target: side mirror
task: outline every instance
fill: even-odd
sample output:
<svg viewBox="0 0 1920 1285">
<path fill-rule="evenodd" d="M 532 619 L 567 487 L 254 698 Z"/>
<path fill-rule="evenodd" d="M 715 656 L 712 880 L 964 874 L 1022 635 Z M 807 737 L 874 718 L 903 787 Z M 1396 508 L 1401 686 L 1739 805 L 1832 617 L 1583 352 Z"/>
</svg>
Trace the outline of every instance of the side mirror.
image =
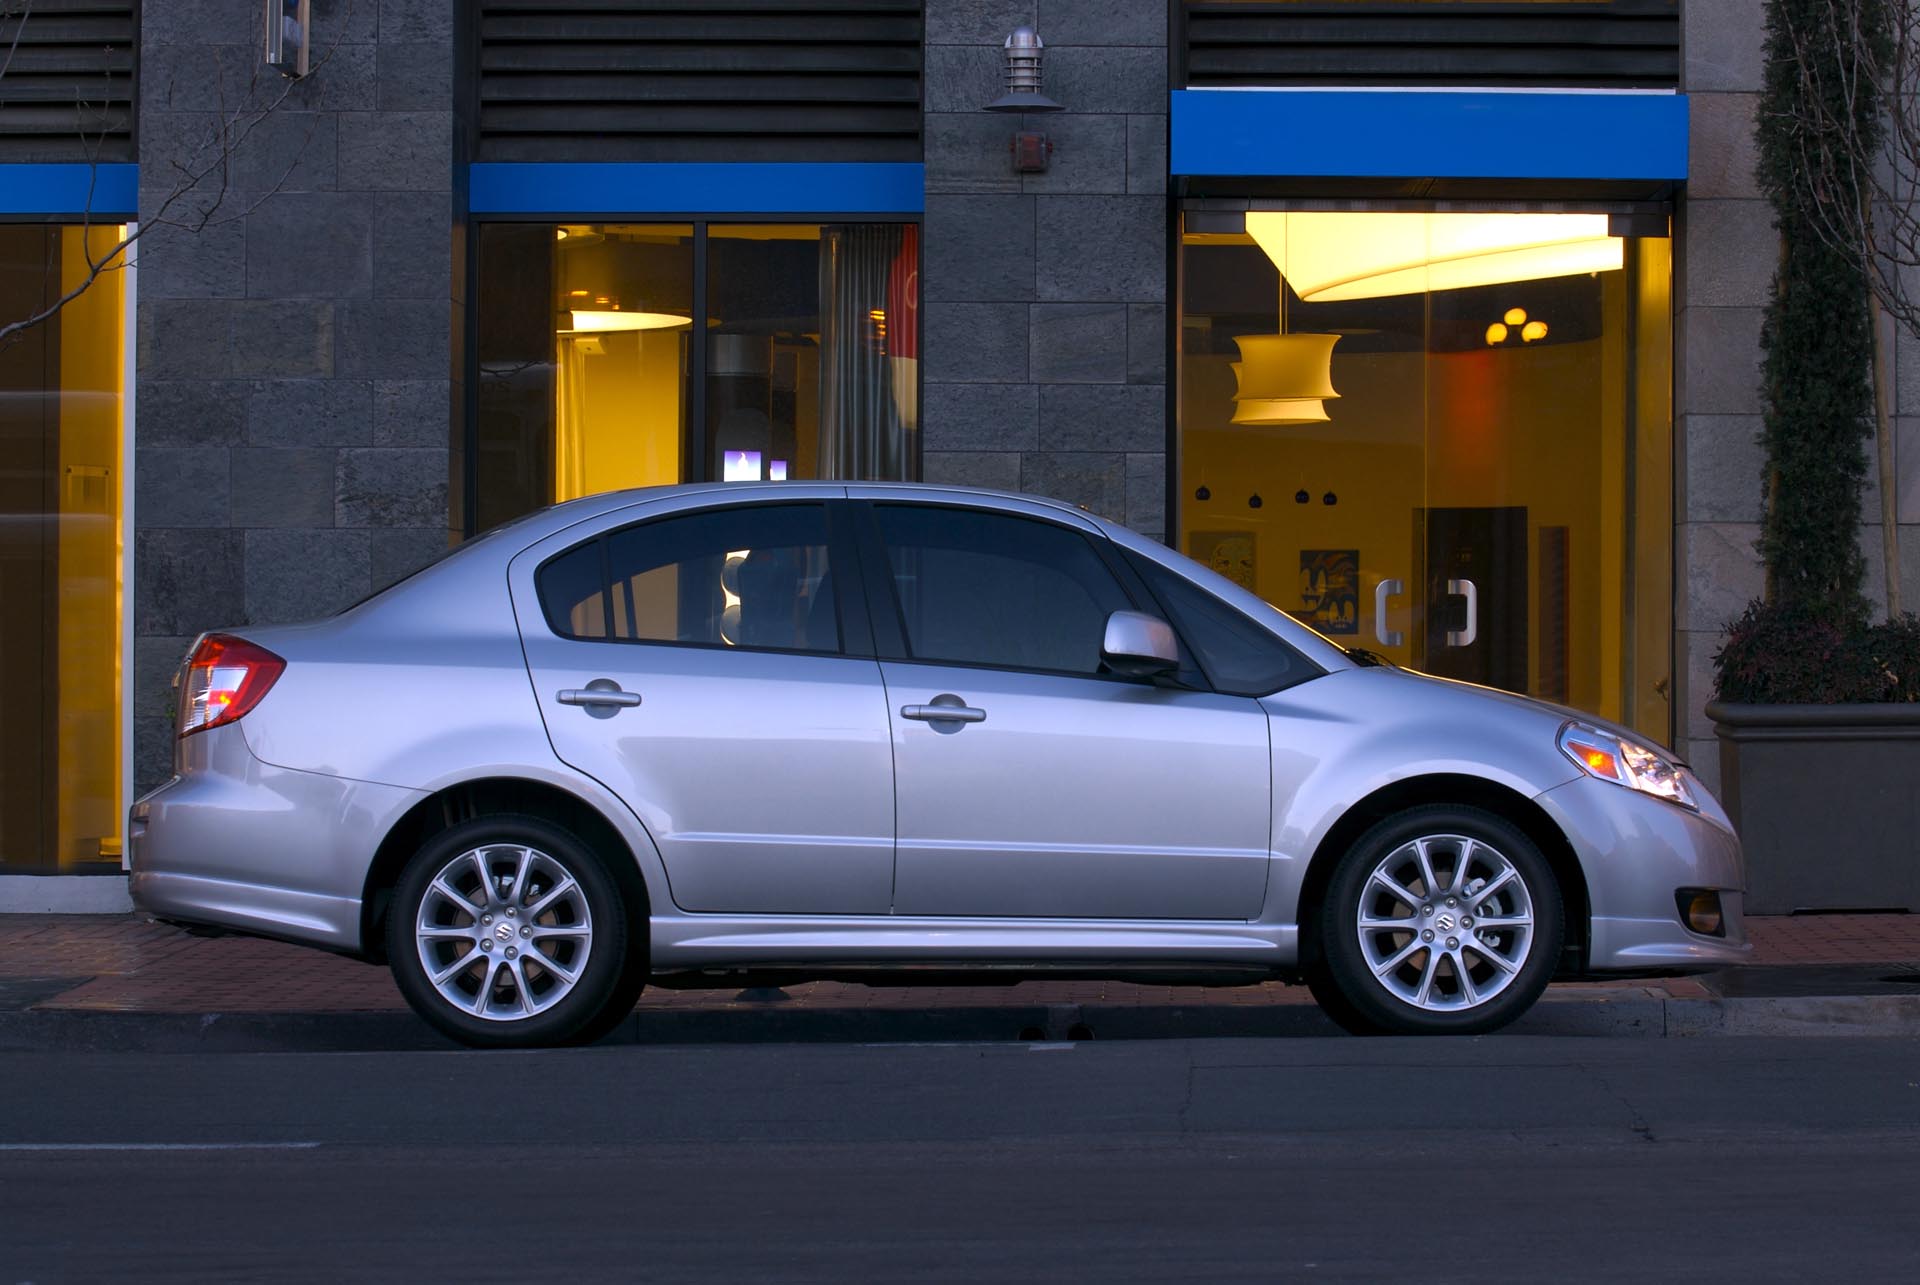
<svg viewBox="0 0 1920 1285">
<path fill-rule="evenodd" d="M 1115 611 L 1107 619 L 1101 657 L 1110 671 L 1128 677 L 1149 678 L 1176 670 L 1179 664 L 1178 645 L 1171 626 L 1165 621 L 1148 614 L 1132 611 Z"/>
</svg>

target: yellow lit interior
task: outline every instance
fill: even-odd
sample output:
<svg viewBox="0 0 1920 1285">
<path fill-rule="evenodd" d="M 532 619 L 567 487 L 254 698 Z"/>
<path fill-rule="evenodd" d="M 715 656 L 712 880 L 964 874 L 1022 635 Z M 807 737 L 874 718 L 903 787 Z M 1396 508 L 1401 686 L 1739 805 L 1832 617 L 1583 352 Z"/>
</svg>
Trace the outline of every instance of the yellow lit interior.
<svg viewBox="0 0 1920 1285">
<path fill-rule="evenodd" d="M 123 583 L 122 480 L 125 349 L 124 276 L 118 269 L 106 272 L 57 314 L 59 362 L 58 537 L 59 596 L 54 647 L 58 691 L 56 844 L 60 866 L 119 857 L 121 850 L 121 755 L 120 751 Z M 63 228 L 60 237 L 60 289 L 63 294 L 86 279 L 88 249 L 98 261 L 110 254 L 122 235 L 118 227 Z"/>
<path fill-rule="evenodd" d="M 1244 310 L 1216 317 L 1191 293 L 1193 272 L 1186 268 L 1179 362 L 1177 546 L 1304 619 L 1303 560 L 1315 550 L 1357 553 L 1356 628 L 1335 641 L 1380 652 L 1399 663 L 1427 668 L 1422 512 L 1525 507 L 1528 596 L 1525 665 L 1529 689 L 1544 695 L 1544 550 L 1555 540 L 1565 544 L 1564 701 L 1665 739 L 1671 735 L 1671 362 L 1669 242 L 1643 237 L 1629 271 L 1623 270 L 1624 241 L 1610 242 L 1616 266 L 1569 290 L 1591 290 L 1599 327 L 1582 338 L 1547 309 L 1548 334 L 1524 343 L 1519 325 L 1491 347 L 1511 299 L 1460 321 L 1471 344 L 1421 348 L 1419 304 L 1364 292 L 1339 297 L 1382 302 L 1337 309 L 1343 340 L 1331 353 L 1332 384 L 1342 397 L 1321 403 L 1329 419 L 1272 426 L 1235 422 L 1249 389 L 1232 368 Z M 1335 282 L 1413 283 L 1399 266 L 1412 239 L 1424 242 L 1432 215 L 1359 213 L 1324 216 L 1355 222 L 1345 233 L 1316 218 L 1312 235 L 1289 237 L 1291 258 L 1260 245 L 1299 289 Z M 1397 578 L 1408 588 L 1388 601 L 1386 628 L 1406 635 L 1400 646 L 1385 646 L 1376 635 L 1375 586 Z M 1288 311 L 1287 330 L 1318 333 L 1334 324 L 1311 300 Z M 1217 233 L 1182 238 L 1186 263 L 1248 239 Z M 1448 315 L 1445 291 L 1459 275 L 1430 264 L 1434 284 L 1426 312 Z M 1414 329 L 1394 351 L 1366 337 L 1412 324 Z M 1376 237 L 1396 255 L 1363 261 L 1363 246 Z M 1307 246 L 1323 247 L 1335 260 L 1325 265 L 1305 256 Z"/>
<path fill-rule="evenodd" d="M 566 239 L 555 238 L 554 264 L 555 426 L 553 499 L 564 500 L 608 490 L 677 483 L 681 481 L 686 347 L 692 328 L 691 315 L 644 306 L 684 286 L 644 278 L 645 260 L 622 256 L 622 247 L 648 246 L 671 256 L 691 239 L 688 225 L 569 225 Z"/>
<path fill-rule="evenodd" d="M 1608 216 L 1583 214 L 1254 211 L 1246 215 L 1247 232 L 1279 269 L 1302 302 L 1332 302 L 1618 270 L 1623 266 L 1623 240 L 1608 236 Z"/>
</svg>

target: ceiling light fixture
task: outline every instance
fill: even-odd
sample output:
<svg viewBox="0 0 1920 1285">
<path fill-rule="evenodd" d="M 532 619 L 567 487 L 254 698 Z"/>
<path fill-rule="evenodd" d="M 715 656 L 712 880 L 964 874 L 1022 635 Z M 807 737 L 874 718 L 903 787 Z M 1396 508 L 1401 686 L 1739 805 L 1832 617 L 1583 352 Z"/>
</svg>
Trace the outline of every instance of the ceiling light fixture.
<svg viewBox="0 0 1920 1285">
<path fill-rule="evenodd" d="M 1607 215 L 1250 211 L 1246 216 L 1246 231 L 1276 265 L 1301 301 L 1325 302 L 1447 290 L 1622 269 L 1624 262 L 1624 239 L 1608 235 Z"/>
<path fill-rule="evenodd" d="M 691 316 L 669 313 L 587 310 L 573 310 L 570 314 L 572 322 L 572 333 L 595 333 L 665 329 L 691 325 Z"/>
</svg>

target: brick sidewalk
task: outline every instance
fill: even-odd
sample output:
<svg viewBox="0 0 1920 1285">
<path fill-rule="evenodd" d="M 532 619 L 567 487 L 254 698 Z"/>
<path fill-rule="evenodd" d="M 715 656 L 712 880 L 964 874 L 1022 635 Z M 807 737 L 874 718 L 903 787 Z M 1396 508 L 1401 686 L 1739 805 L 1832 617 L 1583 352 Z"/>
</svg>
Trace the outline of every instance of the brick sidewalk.
<svg viewBox="0 0 1920 1285">
<path fill-rule="evenodd" d="M 389 1011 L 406 1007 L 387 971 L 319 951 L 251 938 L 198 938 L 139 916 L 0 915 L 0 995 L 12 990 L 37 1009 L 156 1013 L 209 1012 L 243 1013 Z M 1244 987 L 1146 986 L 1117 982 L 1024 982 L 1014 987 L 880 987 L 827 983 L 792 987 L 782 1007 L 884 1009 L 1088 1003 L 1145 1007 L 1175 1005 L 1214 1007 L 1311 1003 L 1304 988 L 1276 983 Z M 1920 915 L 1831 915 L 1748 918 L 1757 965 L 1920 964 Z M 739 998 L 735 991 L 648 990 L 640 1007 L 762 1008 L 768 1000 Z M 1680 998 L 1710 994 L 1697 980 L 1677 979 L 1557 987 L 1564 993 L 1632 987 Z"/>
</svg>

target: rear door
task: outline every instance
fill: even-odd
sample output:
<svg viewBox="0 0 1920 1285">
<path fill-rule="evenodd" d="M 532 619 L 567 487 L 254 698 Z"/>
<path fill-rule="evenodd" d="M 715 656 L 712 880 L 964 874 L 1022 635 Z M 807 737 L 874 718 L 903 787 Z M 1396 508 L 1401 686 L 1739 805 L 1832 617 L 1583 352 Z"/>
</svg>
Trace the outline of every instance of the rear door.
<svg viewBox="0 0 1920 1285">
<path fill-rule="evenodd" d="M 892 890 L 893 771 L 884 692 L 847 547 L 832 534 L 827 488 L 793 486 L 776 500 L 701 507 L 553 539 L 520 556 L 510 574 L 532 682 L 557 755 L 622 796 L 646 824 L 662 854 L 676 904 L 687 910 L 737 913 L 886 914 Z"/>
</svg>

